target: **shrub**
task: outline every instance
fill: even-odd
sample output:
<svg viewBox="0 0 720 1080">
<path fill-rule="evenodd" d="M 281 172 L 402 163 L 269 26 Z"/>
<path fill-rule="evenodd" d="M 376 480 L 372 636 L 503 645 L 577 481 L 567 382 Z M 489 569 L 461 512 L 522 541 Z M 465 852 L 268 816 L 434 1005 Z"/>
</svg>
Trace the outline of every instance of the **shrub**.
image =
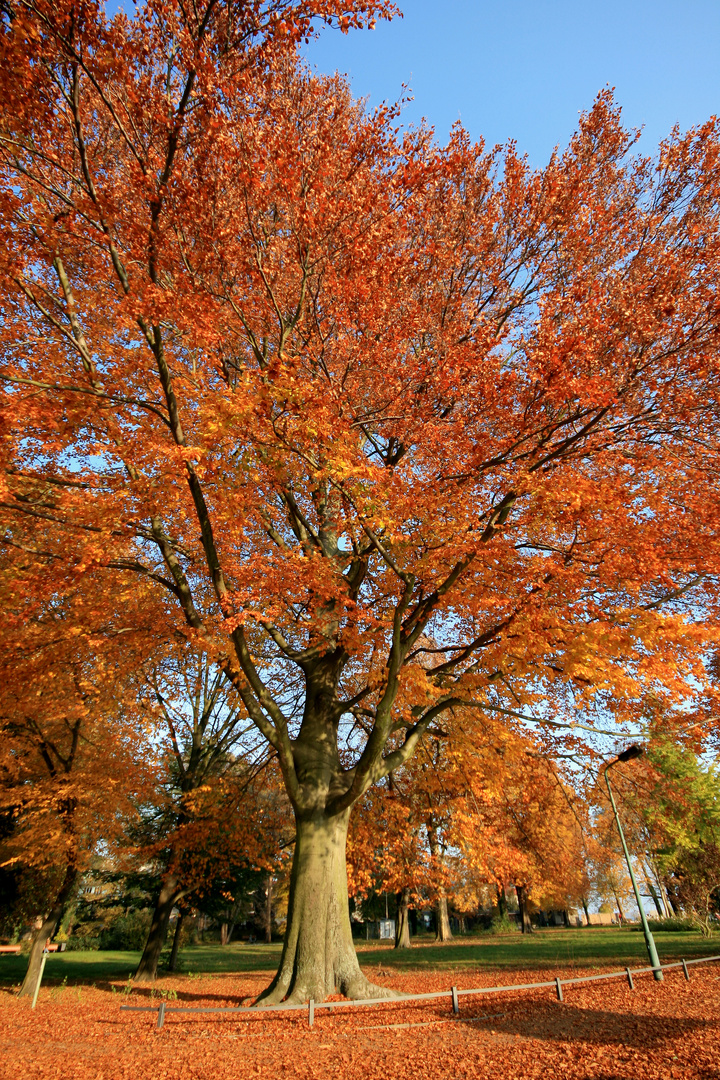
<svg viewBox="0 0 720 1080">
<path fill-rule="evenodd" d="M 67 951 L 96 951 L 100 949 L 100 938 L 89 927 L 86 931 L 82 928 L 70 936 L 67 942 Z"/>
<path fill-rule="evenodd" d="M 114 950 L 135 950 L 142 949 L 146 941 L 151 919 L 151 912 L 143 910 L 144 911 L 133 911 L 116 917 L 110 925 L 102 930 L 99 939 L 101 949 Z"/>
<path fill-rule="evenodd" d="M 648 924 L 652 932 L 683 932 L 697 930 L 699 926 L 690 919 L 682 917 L 673 917 L 660 920 L 658 919 L 649 919 Z M 642 924 L 638 924 L 631 929 L 642 932 Z"/>
<path fill-rule="evenodd" d="M 495 915 L 491 921 L 490 926 L 486 932 L 490 934 L 502 934 L 516 932 L 518 929 L 518 923 L 511 919 L 505 914 L 503 915 Z"/>
</svg>

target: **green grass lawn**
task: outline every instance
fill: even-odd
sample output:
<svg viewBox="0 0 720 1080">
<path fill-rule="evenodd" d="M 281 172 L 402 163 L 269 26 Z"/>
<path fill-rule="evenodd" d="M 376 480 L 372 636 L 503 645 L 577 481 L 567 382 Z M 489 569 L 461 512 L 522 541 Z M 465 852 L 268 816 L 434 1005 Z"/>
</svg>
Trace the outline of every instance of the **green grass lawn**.
<svg viewBox="0 0 720 1080">
<path fill-rule="evenodd" d="M 643 935 L 635 930 L 610 928 L 566 929 L 542 929 L 529 936 L 514 934 L 503 936 L 481 935 L 460 937 L 448 945 L 435 945 L 430 937 L 419 938 L 411 950 L 396 950 L 389 944 L 374 942 L 357 942 L 360 965 L 425 971 L 451 969 L 509 970 L 513 969 L 540 970 L 553 967 L 642 966 L 648 962 Z M 179 975 L 210 974 L 272 970 L 278 963 L 281 946 L 239 942 L 224 947 L 214 944 L 191 946 L 181 952 Z M 141 953 L 128 951 L 98 951 L 49 954 L 43 982 L 98 983 L 128 979 L 138 962 Z M 703 939 L 697 932 L 658 932 L 655 939 L 661 962 L 720 954 L 720 941 Z M 22 980 L 27 962 L 25 957 L 0 954 L 0 984 L 17 984 Z"/>
</svg>

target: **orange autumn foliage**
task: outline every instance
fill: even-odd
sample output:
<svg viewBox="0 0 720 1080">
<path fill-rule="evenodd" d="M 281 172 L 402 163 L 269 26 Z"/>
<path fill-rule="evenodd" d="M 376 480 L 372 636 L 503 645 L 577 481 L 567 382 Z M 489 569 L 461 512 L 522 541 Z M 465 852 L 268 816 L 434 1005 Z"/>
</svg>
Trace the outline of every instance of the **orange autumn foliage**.
<svg viewBox="0 0 720 1080">
<path fill-rule="evenodd" d="M 448 723 L 454 738 L 430 739 L 404 769 L 392 775 L 392 785 L 371 790 L 356 811 L 349 838 L 350 891 L 363 896 L 371 887 L 396 892 L 409 887 L 413 898 L 425 904 L 447 894 L 455 911 L 474 914 L 480 907 L 495 903 L 496 890 L 511 885 L 524 886 L 533 905 L 543 909 L 576 906 L 587 893 L 585 845 L 590 834 L 587 806 L 568 778 L 563 776 L 526 732 L 512 731 L 490 719 L 481 733 L 461 715 Z"/>
<path fill-rule="evenodd" d="M 704 685 L 707 647 L 714 640 L 719 558 L 717 527 L 720 133 L 716 121 L 668 139 L 654 159 L 632 158 L 633 142 L 609 93 L 602 94 L 565 151 L 534 173 L 512 148 L 489 154 L 457 127 L 444 148 L 427 131 L 399 132 L 393 108 L 366 114 L 340 78 L 318 78 L 299 68 L 293 51 L 314 13 L 345 26 L 391 10 L 385 4 L 242 4 L 231 10 L 209 1 L 199 9 L 151 0 L 132 18 L 107 19 L 90 3 L 7 0 L 14 17 L 2 23 L 0 233 L 3 523 L 11 542 L 21 520 L 47 521 L 53 565 L 141 582 L 160 598 L 159 633 L 181 635 L 213 656 L 277 758 L 298 825 L 291 932 L 273 996 L 322 997 L 336 986 L 355 996 L 370 992 L 352 956 L 342 871 L 348 812 L 374 784 L 410 761 L 427 729 L 454 708 L 570 725 L 580 710 L 629 717 L 650 685 L 672 706 Z M 333 850 L 322 913 L 312 903 L 320 843 Z M 38 559 L 38 590 L 56 571 Z"/>
</svg>

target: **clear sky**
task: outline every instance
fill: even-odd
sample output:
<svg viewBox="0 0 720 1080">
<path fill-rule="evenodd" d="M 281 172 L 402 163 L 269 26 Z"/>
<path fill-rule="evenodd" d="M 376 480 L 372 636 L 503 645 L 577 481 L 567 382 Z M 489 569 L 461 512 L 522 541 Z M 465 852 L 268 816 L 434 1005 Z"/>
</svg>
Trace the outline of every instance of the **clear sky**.
<svg viewBox="0 0 720 1080">
<path fill-rule="evenodd" d="M 684 129 L 720 112 L 720 0 L 593 0 L 396 0 L 405 16 L 366 32 L 322 31 L 319 40 L 305 50 L 309 60 L 322 72 L 340 71 L 349 74 L 355 96 L 369 97 L 370 106 L 399 98 L 403 82 L 410 85 L 414 98 L 403 114 L 403 123 L 415 123 L 425 116 L 443 142 L 452 123 L 460 119 L 473 138 L 483 137 L 490 146 L 513 137 L 535 166 L 544 164 L 556 143 L 565 146 L 576 125 L 578 114 L 590 107 L 597 93 L 607 85 L 614 87 L 627 126 L 644 126 L 642 149 L 649 153 L 677 122 Z"/>
</svg>

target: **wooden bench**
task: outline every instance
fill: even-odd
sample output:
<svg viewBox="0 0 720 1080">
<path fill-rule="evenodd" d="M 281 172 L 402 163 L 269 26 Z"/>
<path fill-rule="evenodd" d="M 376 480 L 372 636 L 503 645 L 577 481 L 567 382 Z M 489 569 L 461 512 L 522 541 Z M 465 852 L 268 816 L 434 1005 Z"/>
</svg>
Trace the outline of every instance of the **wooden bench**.
<svg viewBox="0 0 720 1080">
<path fill-rule="evenodd" d="M 0 945 L 0 953 L 20 954 L 22 950 L 22 944 L 15 944 L 13 945 Z M 64 952 L 66 949 L 66 942 L 54 943 L 50 943 L 47 947 L 47 952 Z"/>
</svg>

